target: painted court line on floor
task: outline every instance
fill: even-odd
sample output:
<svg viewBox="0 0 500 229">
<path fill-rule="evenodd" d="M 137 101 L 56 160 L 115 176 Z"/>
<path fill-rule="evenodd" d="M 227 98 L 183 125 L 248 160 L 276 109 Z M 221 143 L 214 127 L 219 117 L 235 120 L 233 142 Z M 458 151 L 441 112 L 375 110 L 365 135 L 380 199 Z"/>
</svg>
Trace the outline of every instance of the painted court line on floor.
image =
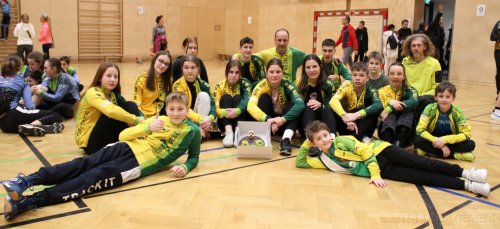
<svg viewBox="0 0 500 229">
<path fill-rule="evenodd" d="M 217 174 L 230 171 L 242 169 L 246 168 L 275 162 L 292 158 L 294 158 L 297 156 L 288 156 L 290 157 L 285 157 L 277 159 L 266 161 L 248 165 L 222 170 L 194 176 L 179 179 L 167 181 L 140 186 L 132 188 L 114 191 L 86 196 L 83 198 L 87 199 L 107 195 L 124 192 L 151 187 L 175 182 L 188 180 L 206 176 Z"/>
<path fill-rule="evenodd" d="M 92 210 L 89 208 L 82 208 L 84 209 L 79 209 L 77 210 L 64 213 L 43 217 L 29 220 L 17 222 L 15 223 L 3 225 L 0 225 L 0 229 L 6 228 L 10 228 L 15 227 L 26 225 L 36 223 L 53 219 L 60 218 L 73 215 L 79 214 L 87 212 L 89 212 Z"/>
<path fill-rule="evenodd" d="M 430 197 L 423 186 L 421 185 L 416 185 L 417 188 L 421 196 L 428 211 L 429 215 L 431 219 L 432 224 L 435 229 L 441 229 L 444 227 L 443 226 L 440 219 L 436 209 Z"/>
<path fill-rule="evenodd" d="M 498 208 L 500 208 L 500 205 L 495 203 L 490 202 L 483 199 L 478 198 L 469 196 L 464 194 L 460 193 L 450 190 L 438 187 L 434 187 L 430 186 L 432 188 L 441 191 L 457 196 L 477 202 L 492 206 Z"/>
</svg>

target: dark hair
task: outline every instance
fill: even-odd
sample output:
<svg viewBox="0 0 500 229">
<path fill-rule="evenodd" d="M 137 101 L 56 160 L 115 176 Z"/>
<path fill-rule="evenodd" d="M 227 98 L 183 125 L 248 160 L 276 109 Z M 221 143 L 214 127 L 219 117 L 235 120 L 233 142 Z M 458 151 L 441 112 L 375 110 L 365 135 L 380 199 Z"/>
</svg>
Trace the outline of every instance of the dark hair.
<svg viewBox="0 0 500 229">
<path fill-rule="evenodd" d="M 29 77 L 38 82 L 39 85 L 42 80 L 42 74 L 43 76 L 42 72 L 38 71 L 31 71 L 28 75 L 27 77 Z"/>
<path fill-rule="evenodd" d="M 330 132 L 329 128 L 328 127 L 325 123 L 318 120 L 316 120 L 312 122 L 305 127 L 306 136 L 309 141 L 313 142 L 313 134 L 317 133 L 322 130 L 326 130 L 326 131 Z"/>
<path fill-rule="evenodd" d="M 360 23 L 361 24 L 364 26 L 365 25 L 365 21 L 361 20 Z"/>
<path fill-rule="evenodd" d="M 185 49 L 186 47 L 186 51 L 187 53 L 187 48 L 190 43 L 194 43 L 198 46 L 197 38 L 193 37 L 187 37 L 183 40 L 182 45 Z"/>
<path fill-rule="evenodd" d="M 172 64 L 172 60 L 171 56 L 168 51 L 159 51 L 153 58 L 151 62 L 150 67 L 147 73 L 146 84 L 146 88 L 151 91 L 155 91 L 156 90 L 155 75 L 155 71 L 154 67 L 155 63 L 159 56 L 163 55 L 167 55 L 170 61 L 168 65 L 166 70 L 160 75 L 162 79 L 163 83 L 163 88 L 166 92 L 167 95 L 171 90 L 172 80 L 172 72 L 171 68 Z"/>
<path fill-rule="evenodd" d="M 67 63 L 69 65 L 71 60 L 70 59 L 68 56 L 61 56 L 59 59 L 59 61 L 63 61 Z"/>
<path fill-rule="evenodd" d="M 421 39 L 425 48 L 424 53 L 425 56 L 432 56 L 435 52 L 435 48 L 432 42 L 427 35 L 423 34 L 413 34 L 406 38 L 403 44 L 402 55 L 405 56 L 409 56 L 413 59 L 413 54 L 411 50 L 411 42 L 416 39 Z"/>
<path fill-rule="evenodd" d="M 44 61 L 45 61 L 43 53 L 41 53 L 37 51 L 34 51 L 30 53 L 27 58 L 30 59 L 31 59 L 38 63 L 38 65 L 42 68 Z"/>
<path fill-rule="evenodd" d="M 275 33 L 275 38 L 274 36 L 275 40 L 277 36 L 277 33 L 281 31 L 285 31 L 286 32 L 288 37 L 289 37 L 289 31 L 284 28 L 279 28 L 281 29 L 277 29 Z"/>
<path fill-rule="evenodd" d="M 225 73 L 225 74 L 226 79 L 228 75 L 231 68 L 235 66 L 237 66 L 240 73 L 241 75 L 242 68 L 240 62 L 237 60 L 231 60 L 226 64 Z"/>
<path fill-rule="evenodd" d="M 248 37 L 245 37 L 241 39 L 240 42 L 240 48 L 245 44 L 252 44 L 253 46 L 254 42 L 253 39 L 252 39 Z"/>
<path fill-rule="evenodd" d="M 347 23 L 350 23 L 350 16 L 349 15 L 345 15 L 345 19 L 349 22 Z"/>
<path fill-rule="evenodd" d="M 395 26 L 394 24 L 390 24 L 387 26 L 387 30 L 392 30 L 396 27 Z"/>
<path fill-rule="evenodd" d="M 435 97 L 436 95 L 437 97 L 438 93 L 445 93 L 443 92 L 447 91 L 452 94 L 453 98 L 454 97 L 456 96 L 456 92 L 457 90 L 455 85 L 447 81 L 443 81 L 445 82 L 442 82 L 436 87 L 435 92 Z"/>
<path fill-rule="evenodd" d="M 55 67 L 57 71 L 57 73 L 59 73 L 63 71 L 59 59 L 55 58 L 50 58 L 45 61 L 49 63 L 51 67 Z"/>
<path fill-rule="evenodd" d="M 367 73 L 367 74 L 369 73 L 367 64 L 363 62 L 356 62 L 352 64 L 351 68 L 351 72 L 358 71 L 363 71 Z"/>
<path fill-rule="evenodd" d="M 368 60 L 372 58 L 376 59 L 377 60 L 382 64 L 384 59 L 383 55 L 379 52 L 378 51 L 375 51 L 371 52 L 368 56 Z"/>
<path fill-rule="evenodd" d="M 24 23 L 29 23 L 29 15 L 27 14 L 21 14 L 21 21 Z"/>
<path fill-rule="evenodd" d="M 276 58 L 272 58 L 268 63 L 266 67 L 266 69 L 270 69 L 268 68 L 273 65 L 277 65 L 283 70 L 284 68 L 281 60 Z"/>
<path fill-rule="evenodd" d="M 5 76 L 12 76 L 16 75 L 19 70 L 21 66 L 21 58 L 16 54 L 9 54 L 4 60 L 4 62 L 1 67 L 1 74 Z"/>
<path fill-rule="evenodd" d="M 401 24 L 404 24 L 405 22 L 408 23 L 410 22 L 406 19 L 403 19 L 401 22 Z"/>
<path fill-rule="evenodd" d="M 157 24 L 158 23 L 160 22 L 160 21 L 163 17 L 163 15 L 158 15 L 160 16 L 157 16 L 155 20 Z"/>
<path fill-rule="evenodd" d="M 190 54 L 191 55 L 186 55 L 181 58 L 181 64 L 180 62 L 181 69 L 182 69 L 185 62 L 194 62 L 198 69 L 198 73 L 199 75 L 201 70 L 200 66 L 200 62 L 199 58 L 195 56 Z"/>
<path fill-rule="evenodd" d="M 305 56 L 302 66 L 302 72 L 300 84 L 298 87 L 299 93 L 301 93 L 304 98 L 307 92 L 308 82 L 308 77 L 306 71 L 305 65 L 307 61 L 312 60 L 314 60 L 319 65 L 320 71 L 319 76 L 316 87 L 320 89 L 322 89 L 326 81 L 326 80 L 323 76 L 323 69 L 321 59 L 315 54 L 309 54 Z"/>
<path fill-rule="evenodd" d="M 328 38 L 324 40 L 323 39 L 322 46 L 333 46 L 335 50 L 335 41 L 332 39 Z"/>
<path fill-rule="evenodd" d="M 419 28 L 419 29 L 425 32 L 425 28 L 427 24 L 425 22 L 421 22 L 421 24 L 420 22 L 418 26 Z"/>
<path fill-rule="evenodd" d="M 390 72 L 390 71 L 393 66 L 398 66 L 402 67 L 404 76 L 405 76 L 405 78 L 402 82 L 402 91 L 403 93 L 401 98 L 404 98 L 405 96 L 405 92 L 408 87 L 407 84 L 406 80 L 407 82 L 406 76 L 405 69 L 404 65 L 400 62 L 395 62 L 391 64 L 388 69 L 388 76 Z"/>
</svg>

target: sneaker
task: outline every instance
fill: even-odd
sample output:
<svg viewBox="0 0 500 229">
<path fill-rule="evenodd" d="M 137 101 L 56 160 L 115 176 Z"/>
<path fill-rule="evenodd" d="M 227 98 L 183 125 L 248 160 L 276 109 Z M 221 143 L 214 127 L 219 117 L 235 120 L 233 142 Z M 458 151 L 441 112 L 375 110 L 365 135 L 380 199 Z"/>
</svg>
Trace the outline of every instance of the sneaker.
<svg viewBox="0 0 500 229">
<path fill-rule="evenodd" d="M 500 120 L 500 114 L 499 114 L 500 112 L 493 111 L 490 116 L 491 120 Z"/>
<path fill-rule="evenodd" d="M 292 152 L 291 153 L 292 149 L 291 146 L 291 142 L 289 138 L 286 138 L 281 140 L 279 149 L 280 153 L 280 155 L 285 156 L 290 156 Z"/>
<path fill-rule="evenodd" d="M 458 160 L 467 161 L 471 162 L 474 161 L 475 157 L 473 153 L 469 152 L 461 153 L 457 153 L 457 152 L 453 154 L 454 158 Z"/>
<path fill-rule="evenodd" d="M 426 154 L 426 152 L 418 148 L 416 150 L 417 155 L 421 156 L 425 156 Z"/>
<path fill-rule="evenodd" d="M 7 221 L 8 220 L 12 219 L 21 213 L 27 210 L 34 209 L 36 208 L 35 202 L 32 198 L 26 197 L 22 197 L 20 200 L 16 201 L 12 199 L 8 196 L 5 196 L 4 207 L 4 217 Z"/>
<path fill-rule="evenodd" d="M 482 183 L 486 183 L 487 179 L 487 170 L 485 169 L 473 169 L 466 170 L 466 175 L 463 177 L 471 181 Z"/>
<path fill-rule="evenodd" d="M 25 190 L 29 188 L 32 189 L 32 185 L 30 181 L 22 174 L 20 174 L 16 177 L 12 178 L 9 180 L 3 182 L 2 185 L 6 191 L 9 197 L 15 201 L 19 200 L 22 196 L 22 194 Z"/>
<path fill-rule="evenodd" d="M 465 181 L 465 189 L 473 193 L 482 195 L 483 196 L 488 197 L 490 193 L 490 185 L 487 183 L 482 183 L 471 181 Z"/>
<path fill-rule="evenodd" d="M 63 131 L 64 127 L 64 125 L 62 123 L 56 122 L 50 125 L 36 125 L 36 126 L 41 128 L 44 129 L 46 134 L 52 134 L 61 133 Z"/>
<path fill-rule="evenodd" d="M 31 136 L 44 136 L 46 133 L 44 129 L 40 127 L 30 124 L 25 124 L 23 125 L 19 125 L 18 128 L 18 132 L 24 135 Z"/>
<path fill-rule="evenodd" d="M 225 135 L 222 141 L 224 147 L 229 148 L 233 147 L 234 145 L 234 133 L 232 132 L 225 132 Z"/>
</svg>

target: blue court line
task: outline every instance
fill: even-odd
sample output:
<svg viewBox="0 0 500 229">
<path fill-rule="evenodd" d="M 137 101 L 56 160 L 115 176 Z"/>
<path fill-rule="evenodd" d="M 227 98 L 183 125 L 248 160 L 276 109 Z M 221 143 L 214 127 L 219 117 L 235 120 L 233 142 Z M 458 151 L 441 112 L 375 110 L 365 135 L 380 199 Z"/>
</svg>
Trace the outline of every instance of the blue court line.
<svg viewBox="0 0 500 229">
<path fill-rule="evenodd" d="M 499 147 L 500 147 L 500 145 L 491 143 L 485 143 L 488 145 Z"/>
<path fill-rule="evenodd" d="M 224 149 L 226 147 L 215 147 L 217 148 L 212 148 L 199 151 L 201 152 L 208 152 L 218 150 Z"/>
<path fill-rule="evenodd" d="M 432 188 L 441 191 L 451 194 L 468 199 L 474 201 L 482 203 L 488 205 L 498 208 L 500 208 L 500 205 L 498 204 L 493 203 L 479 198 L 473 197 L 459 193 L 457 192 L 442 188 L 430 186 Z"/>
</svg>

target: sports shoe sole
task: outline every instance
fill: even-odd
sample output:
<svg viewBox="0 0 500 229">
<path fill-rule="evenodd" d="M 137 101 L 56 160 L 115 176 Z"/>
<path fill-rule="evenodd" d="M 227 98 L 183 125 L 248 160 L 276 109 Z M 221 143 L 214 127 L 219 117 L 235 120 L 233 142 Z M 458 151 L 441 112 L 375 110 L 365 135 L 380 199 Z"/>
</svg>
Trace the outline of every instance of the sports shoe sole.
<svg viewBox="0 0 500 229">
<path fill-rule="evenodd" d="M 9 188 L 6 182 L 5 181 L 2 185 L 6 191 L 6 192 L 11 199 L 15 201 L 19 200 L 21 197 L 18 192 Z"/>
<path fill-rule="evenodd" d="M 44 136 L 46 132 L 45 131 L 44 129 L 39 127 L 28 124 L 26 125 L 20 125 L 18 128 L 19 133 L 29 136 Z"/>
<path fill-rule="evenodd" d="M 7 221 L 8 220 L 11 218 L 9 213 L 13 212 L 12 211 L 12 206 L 9 200 L 9 196 L 5 196 L 4 201 L 4 217 Z"/>
<path fill-rule="evenodd" d="M 64 129 L 64 125 L 61 123 L 59 123 L 57 122 L 50 125 L 41 125 L 37 127 L 44 129 L 46 134 L 52 134 L 61 133 Z"/>
</svg>

